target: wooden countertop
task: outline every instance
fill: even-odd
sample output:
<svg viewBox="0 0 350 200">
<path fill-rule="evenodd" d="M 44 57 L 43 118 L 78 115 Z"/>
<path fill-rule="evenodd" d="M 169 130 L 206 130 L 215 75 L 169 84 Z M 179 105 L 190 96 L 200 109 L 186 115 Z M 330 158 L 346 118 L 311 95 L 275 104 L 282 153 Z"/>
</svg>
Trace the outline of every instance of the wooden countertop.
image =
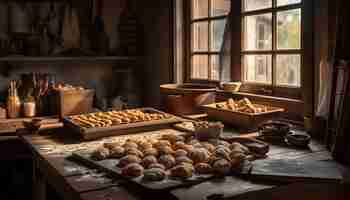
<svg viewBox="0 0 350 200">
<path fill-rule="evenodd" d="M 100 200 L 104 199 L 147 199 L 148 193 L 138 188 L 134 188 L 128 184 L 125 180 L 117 180 L 109 178 L 108 176 L 93 169 L 88 168 L 70 160 L 69 157 L 73 151 L 83 148 L 100 144 L 104 139 L 87 142 L 83 142 L 66 131 L 61 131 L 51 135 L 42 136 L 38 135 L 21 135 L 20 138 L 31 148 L 35 161 L 46 178 L 48 183 L 50 184 L 66 199 Z M 174 189 L 163 194 L 156 194 L 163 196 L 163 199 L 178 199 L 182 200 L 199 199 L 204 199 L 218 195 L 222 195 L 226 197 L 233 197 L 248 193 L 273 189 L 279 186 L 284 186 L 285 184 L 269 182 L 258 182 L 242 179 L 238 177 L 227 177 L 224 179 L 210 180 L 191 187 Z M 271 149 L 268 156 L 275 159 L 282 158 L 305 160 L 332 160 L 331 155 L 324 147 L 315 141 L 312 141 L 308 150 L 298 150 L 284 146 L 271 145 Z M 233 131 L 227 130 L 224 135 L 234 135 Z M 346 170 L 344 170 L 344 176 L 350 177 Z M 162 131 L 176 131 L 173 129 L 163 129 Z"/>
</svg>

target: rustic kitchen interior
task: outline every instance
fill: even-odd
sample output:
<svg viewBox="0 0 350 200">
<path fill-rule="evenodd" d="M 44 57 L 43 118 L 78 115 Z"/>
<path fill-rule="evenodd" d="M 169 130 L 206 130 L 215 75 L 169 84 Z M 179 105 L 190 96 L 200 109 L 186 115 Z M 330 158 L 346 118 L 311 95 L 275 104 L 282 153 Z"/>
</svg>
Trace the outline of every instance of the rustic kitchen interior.
<svg viewBox="0 0 350 200">
<path fill-rule="evenodd" d="M 349 60 L 350 8 L 345 0 L 151 0 L 144 1 L 130 0 L 0 0 L 0 168 L 0 200 L 34 199 L 75 200 L 163 199 L 186 200 L 282 199 L 300 200 L 319 199 L 349 199 L 350 167 L 350 114 L 350 65 Z"/>
</svg>

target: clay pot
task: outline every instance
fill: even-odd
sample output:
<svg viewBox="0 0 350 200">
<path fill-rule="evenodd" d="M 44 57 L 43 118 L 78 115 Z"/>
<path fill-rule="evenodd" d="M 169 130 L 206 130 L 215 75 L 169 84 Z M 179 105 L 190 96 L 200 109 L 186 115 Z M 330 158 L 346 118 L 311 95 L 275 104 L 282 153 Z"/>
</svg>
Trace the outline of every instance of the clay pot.
<svg viewBox="0 0 350 200">
<path fill-rule="evenodd" d="M 166 111 L 178 115 L 188 115 L 197 114 L 201 113 L 199 106 L 215 103 L 216 93 L 217 88 L 212 86 L 201 84 L 183 84 L 181 85 L 173 84 L 160 85 L 162 95 L 165 95 L 165 103 L 164 101 Z"/>
</svg>

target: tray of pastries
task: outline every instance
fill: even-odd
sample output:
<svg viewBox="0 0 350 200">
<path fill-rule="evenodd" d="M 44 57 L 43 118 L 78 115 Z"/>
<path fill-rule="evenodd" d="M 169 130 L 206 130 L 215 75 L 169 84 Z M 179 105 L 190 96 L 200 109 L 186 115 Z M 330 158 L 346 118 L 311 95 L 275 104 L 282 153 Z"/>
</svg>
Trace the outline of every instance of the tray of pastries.
<svg viewBox="0 0 350 200">
<path fill-rule="evenodd" d="M 177 123 L 182 121 L 181 119 L 173 115 L 151 108 L 141 108 L 135 109 L 117 111 L 99 112 L 77 115 L 66 117 L 63 119 L 66 125 L 82 135 L 84 139 L 95 139 L 99 137 L 103 137 L 113 135 L 117 132 L 119 134 L 126 134 L 131 132 L 137 129 L 138 130 L 152 128 L 152 126 L 158 126 Z"/>
<path fill-rule="evenodd" d="M 94 149 L 87 151 L 81 151 L 73 153 L 73 157 L 88 165 L 109 173 L 115 176 L 124 178 L 147 189 L 154 190 L 165 190 L 197 184 L 214 177 L 224 177 L 233 173 L 244 174 L 248 173 L 252 167 L 249 161 L 252 153 L 248 147 L 236 142 L 231 143 L 220 139 L 211 139 L 204 141 L 196 139 L 192 134 L 164 134 L 157 137 L 149 138 L 143 136 L 126 139 L 122 141 L 105 142 Z"/>
<path fill-rule="evenodd" d="M 240 100 L 235 100 L 231 98 L 226 101 L 202 106 L 202 109 L 207 113 L 210 118 L 214 118 L 216 119 L 232 125 L 236 127 L 247 129 L 257 129 L 260 124 L 266 121 L 271 119 L 278 118 L 280 113 L 284 112 L 283 108 L 274 107 L 270 106 L 252 103 L 248 98 L 244 98 Z"/>
</svg>

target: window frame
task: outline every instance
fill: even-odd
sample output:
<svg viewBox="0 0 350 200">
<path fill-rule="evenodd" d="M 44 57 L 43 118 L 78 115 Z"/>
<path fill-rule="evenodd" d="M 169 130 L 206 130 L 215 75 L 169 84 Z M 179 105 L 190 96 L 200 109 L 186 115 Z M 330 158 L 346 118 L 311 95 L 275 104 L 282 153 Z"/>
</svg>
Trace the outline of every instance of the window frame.
<svg viewBox="0 0 350 200">
<path fill-rule="evenodd" d="M 297 99 L 302 99 L 302 94 L 303 86 L 302 77 L 300 77 L 301 82 L 300 87 L 286 86 L 280 86 L 276 85 L 276 72 L 275 74 L 276 66 L 276 59 L 277 55 L 293 55 L 295 54 L 300 55 L 300 59 L 301 63 L 300 72 L 301 76 L 303 76 L 304 60 L 305 60 L 304 51 L 305 42 L 304 37 L 304 28 L 305 24 L 304 20 L 305 12 L 305 1 L 309 0 L 304 0 L 300 3 L 276 7 L 277 5 L 277 0 L 272 0 L 272 7 L 268 8 L 250 11 L 244 11 L 244 0 L 240 0 L 241 4 L 240 7 L 239 18 L 241 26 L 241 38 L 240 57 L 241 61 L 240 68 L 240 75 L 239 79 L 243 84 L 241 91 L 250 93 L 259 94 L 270 96 L 284 97 L 288 98 Z M 261 14 L 272 14 L 272 24 L 271 28 L 272 34 L 272 50 L 244 50 L 244 44 L 245 40 L 244 35 L 244 21 L 245 17 L 250 16 L 260 15 Z M 300 41 L 301 39 L 300 49 L 277 49 L 277 13 L 283 11 L 295 10 L 296 9 L 301 9 L 301 18 Z M 249 82 L 245 82 L 245 77 L 244 60 L 243 62 L 244 55 L 272 55 L 272 64 L 271 68 L 272 72 L 272 83 L 268 84 Z"/>
<path fill-rule="evenodd" d="M 287 99 L 295 99 L 305 101 L 310 107 L 315 98 L 313 96 L 314 92 L 314 74 L 313 29 L 313 0 L 302 0 L 301 5 L 301 52 L 301 84 L 300 88 L 273 87 L 268 85 L 251 84 L 245 83 L 242 86 L 240 91 L 244 93 L 248 93 L 270 97 L 279 97 Z M 242 81 L 243 67 L 241 51 L 244 42 L 242 34 L 243 34 L 242 27 L 242 7 L 243 5 L 242 0 L 231 0 L 231 23 L 233 27 L 239 27 L 231 29 L 231 46 L 236 48 L 231 48 L 231 81 Z M 183 31 L 185 36 L 184 45 L 185 47 L 184 52 L 185 54 L 184 59 L 185 69 L 184 78 L 185 82 L 210 84 L 219 86 L 221 81 L 191 79 L 191 63 L 192 39 L 191 25 L 190 21 L 192 17 L 192 8 L 191 1 L 185 1 L 183 6 L 184 12 L 184 29 Z M 293 5 L 281 6 L 281 8 L 290 8 L 300 4 Z M 296 50 L 284 50 L 285 53 L 292 53 Z M 260 11 L 248 11 L 252 13 Z"/>
<path fill-rule="evenodd" d="M 192 3 L 195 0 L 189 0 L 184 3 L 185 17 L 184 22 L 185 20 L 186 48 L 186 56 L 185 60 L 186 66 L 186 71 L 185 78 L 186 82 L 201 83 L 206 83 L 219 84 L 220 80 L 212 80 L 211 56 L 215 55 L 220 56 L 220 50 L 218 51 L 211 50 L 212 44 L 212 35 L 211 31 L 213 21 L 228 19 L 229 15 L 223 15 L 211 16 L 212 3 L 211 0 L 208 0 L 208 17 L 204 17 L 193 19 L 193 7 Z M 197 22 L 208 22 L 208 51 L 193 51 L 193 45 L 192 34 L 193 32 L 192 25 Z M 192 57 L 195 55 L 208 55 L 208 79 L 200 79 L 192 77 Z M 232 5 L 232 0 L 231 3 Z M 220 73 L 219 76 L 220 78 Z"/>
</svg>

